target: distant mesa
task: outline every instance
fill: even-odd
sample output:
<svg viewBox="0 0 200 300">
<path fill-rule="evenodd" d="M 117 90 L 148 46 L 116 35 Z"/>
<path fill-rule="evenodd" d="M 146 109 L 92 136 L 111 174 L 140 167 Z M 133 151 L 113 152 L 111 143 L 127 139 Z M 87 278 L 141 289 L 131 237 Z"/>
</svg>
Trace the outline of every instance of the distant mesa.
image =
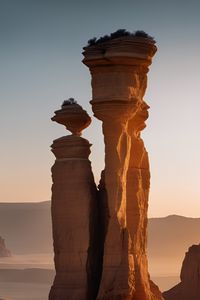
<svg viewBox="0 0 200 300">
<path fill-rule="evenodd" d="M 163 293 L 163 296 L 165 300 L 199 300 L 200 298 L 200 244 L 198 245 L 192 245 L 186 253 L 182 266 L 180 277 L 181 281 L 179 284 L 167 291 Z"/>
<path fill-rule="evenodd" d="M 7 249 L 5 244 L 5 240 L 0 236 L 0 257 L 9 257 L 11 256 L 11 252 Z"/>
</svg>

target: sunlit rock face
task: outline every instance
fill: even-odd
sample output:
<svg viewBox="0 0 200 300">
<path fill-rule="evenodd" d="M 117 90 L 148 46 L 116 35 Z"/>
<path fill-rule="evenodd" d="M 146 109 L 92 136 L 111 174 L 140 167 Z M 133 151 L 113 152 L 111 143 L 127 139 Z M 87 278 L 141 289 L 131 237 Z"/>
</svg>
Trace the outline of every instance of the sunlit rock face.
<svg viewBox="0 0 200 300">
<path fill-rule="evenodd" d="M 177 285 L 171 289 L 163 293 L 164 299 L 169 300 L 199 300 L 200 298 L 200 245 L 195 245 L 191 246 L 186 254 L 183 262 L 180 276 L 181 282 Z"/>
<path fill-rule="evenodd" d="M 105 168 L 100 186 L 101 202 L 103 206 L 105 218 L 103 228 L 105 235 L 103 258 L 102 275 L 97 299 L 110 299 L 161 300 L 162 296 L 158 288 L 150 281 L 147 264 L 146 249 L 147 233 L 146 235 L 148 199 L 150 175 L 149 169 L 148 156 L 140 135 L 141 130 L 145 127 L 144 123 L 148 116 L 148 106 L 143 100 L 147 84 L 147 73 L 152 58 L 156 51 L 155 43 L 150 39 L 138 37 L 123 37 L 85 48 L 83 63 L 89 67 L 92 78 L 92 107 L 95 117 L 102 121 L 105 146 Z"/>
<path fill-rule="evenodd" d="M 0 236 L 0 257 L 9 257 L 11 256 L 11 252 L 7 249 L 5 244 L 5 240 Z"/>
</svg>

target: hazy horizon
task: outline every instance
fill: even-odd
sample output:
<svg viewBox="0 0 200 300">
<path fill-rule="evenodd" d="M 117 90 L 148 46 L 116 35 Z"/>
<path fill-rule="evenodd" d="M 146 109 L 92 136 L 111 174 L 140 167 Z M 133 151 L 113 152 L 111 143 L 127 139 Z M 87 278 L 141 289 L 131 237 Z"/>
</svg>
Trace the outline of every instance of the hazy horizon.
<svg viewBox="0 0 200 300">
<path fill-rule="evenodd" d="M 164 218 L 176 216 L 178 217 L 194 219 L 200 219 L 200 215 L 198 218 L 198 216 L 194 217 L 189 215 L 184 215 L 176 214 L 170 213 L 172 214 L 157 216 L 148 216 L 148 219 L 153 219 Z M 13 201 L 13 202 L 11 201 L 7 202 L 1 201 L 0 204 L 12 204 L 10 205 L 15 204 L 31 204 L 29 205 L 34 204 L 39 204 L 47 202 L 51 202 L 51 200 L 45 200 L 43 201 L 29 201 L 19 202 Z"/>
<path fill-rule="evenodd" d="M 53 243 L 51 229 L 50 202 L 46 201 L 39 204 L 34 202 L 18 203 L 0 203 L 0 226 L 1 230 L 0 234 L 5 240 L 6 248 L 10 250 L 12 255 L 11 257 L 0 258 L 0 297 L 19 300 L 42 300 L 47 298 L 54 275 L 53 250 Z M 160 290 L 167 290 L 180 281 L 179 276 L 182 263 L 185 253 L 191 245 L 199 243 L 200 218 L 188 218 L 176 216 L 172 216 L 168 218 L 150 218 L 148 225 L 148 258 L 149 272 L 154 282 L 159 285 Z"/>
</svg>

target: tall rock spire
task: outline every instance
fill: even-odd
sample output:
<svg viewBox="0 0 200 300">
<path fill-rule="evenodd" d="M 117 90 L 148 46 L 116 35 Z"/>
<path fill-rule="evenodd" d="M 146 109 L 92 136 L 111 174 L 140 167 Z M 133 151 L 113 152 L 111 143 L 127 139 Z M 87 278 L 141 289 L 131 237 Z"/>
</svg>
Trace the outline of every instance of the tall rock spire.
<svg viewBox="0 0 200 300">
<path fill-rule="evenodd" d="M 140 137 L 140 131 L 145 127 L 144 122 L 148 116 L 147 111 L 148 106 L 144 103 L 143 98 L 146 89 L 148 68 L 156 51 L 155 41 L 147 35 L 131 35 L 123 34 L 123 36 L 113 36 L 94 41 L 84 48 L 84 56 L 83 63 L 89 67 L 92 79 L 92 107 L 94 114 L 102 123 L 105 145 L 105 168 L 101 182 L 100 189 L 104 190 L 102 202 L 106 208 L 105 234 L 102 277 L 97 299 L 108 300 L 112 299 L 157 300 L 163 299 L 161 294 L 156 286 L 149 280 L 146 252 L 146 235 L 149 181 L 150 177 L 147 152 Z"/>
</svg>

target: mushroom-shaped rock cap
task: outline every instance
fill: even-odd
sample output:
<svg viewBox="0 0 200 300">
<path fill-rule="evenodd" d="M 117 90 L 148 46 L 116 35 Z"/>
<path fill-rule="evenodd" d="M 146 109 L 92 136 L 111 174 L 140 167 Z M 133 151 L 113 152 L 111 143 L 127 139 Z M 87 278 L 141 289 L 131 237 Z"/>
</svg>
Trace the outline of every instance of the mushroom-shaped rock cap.
<svg viewBox="0 0 200 300">
<path fill-rule="evenodd" d="M 93 39 L 89 40 L 87 46 L 83 48 L 84 50 L 83 54 L 84 56 L 83 63 L 89 67 L 97 64 L 102 65 L 114 64 L 131 65 L 143 64 L 147 65 L 151 64 L 151 60 L 157 49 L 155 45 L 155 40 L 150 36 L 144 32 L 138 31 L 132 34 L 123 30 L 119 30 L 109 36 L 105 36 L 97 40 Z"/>
<path fill-rule="evenodd" d="M 56 121 L 56 122 L 65 126 L 67 130 L 68 130 L 74 135 L 81 135 L 82 130 L 89 126 L 91 122 L 91 118 L 90 117 L 87 113 L 73 98 L 69 98 L 69 99 L 64 101 L 62 105 L 60 110 L 55 111 L 55 115 L 51 118 L 52 121 Z"/>
</svg>

